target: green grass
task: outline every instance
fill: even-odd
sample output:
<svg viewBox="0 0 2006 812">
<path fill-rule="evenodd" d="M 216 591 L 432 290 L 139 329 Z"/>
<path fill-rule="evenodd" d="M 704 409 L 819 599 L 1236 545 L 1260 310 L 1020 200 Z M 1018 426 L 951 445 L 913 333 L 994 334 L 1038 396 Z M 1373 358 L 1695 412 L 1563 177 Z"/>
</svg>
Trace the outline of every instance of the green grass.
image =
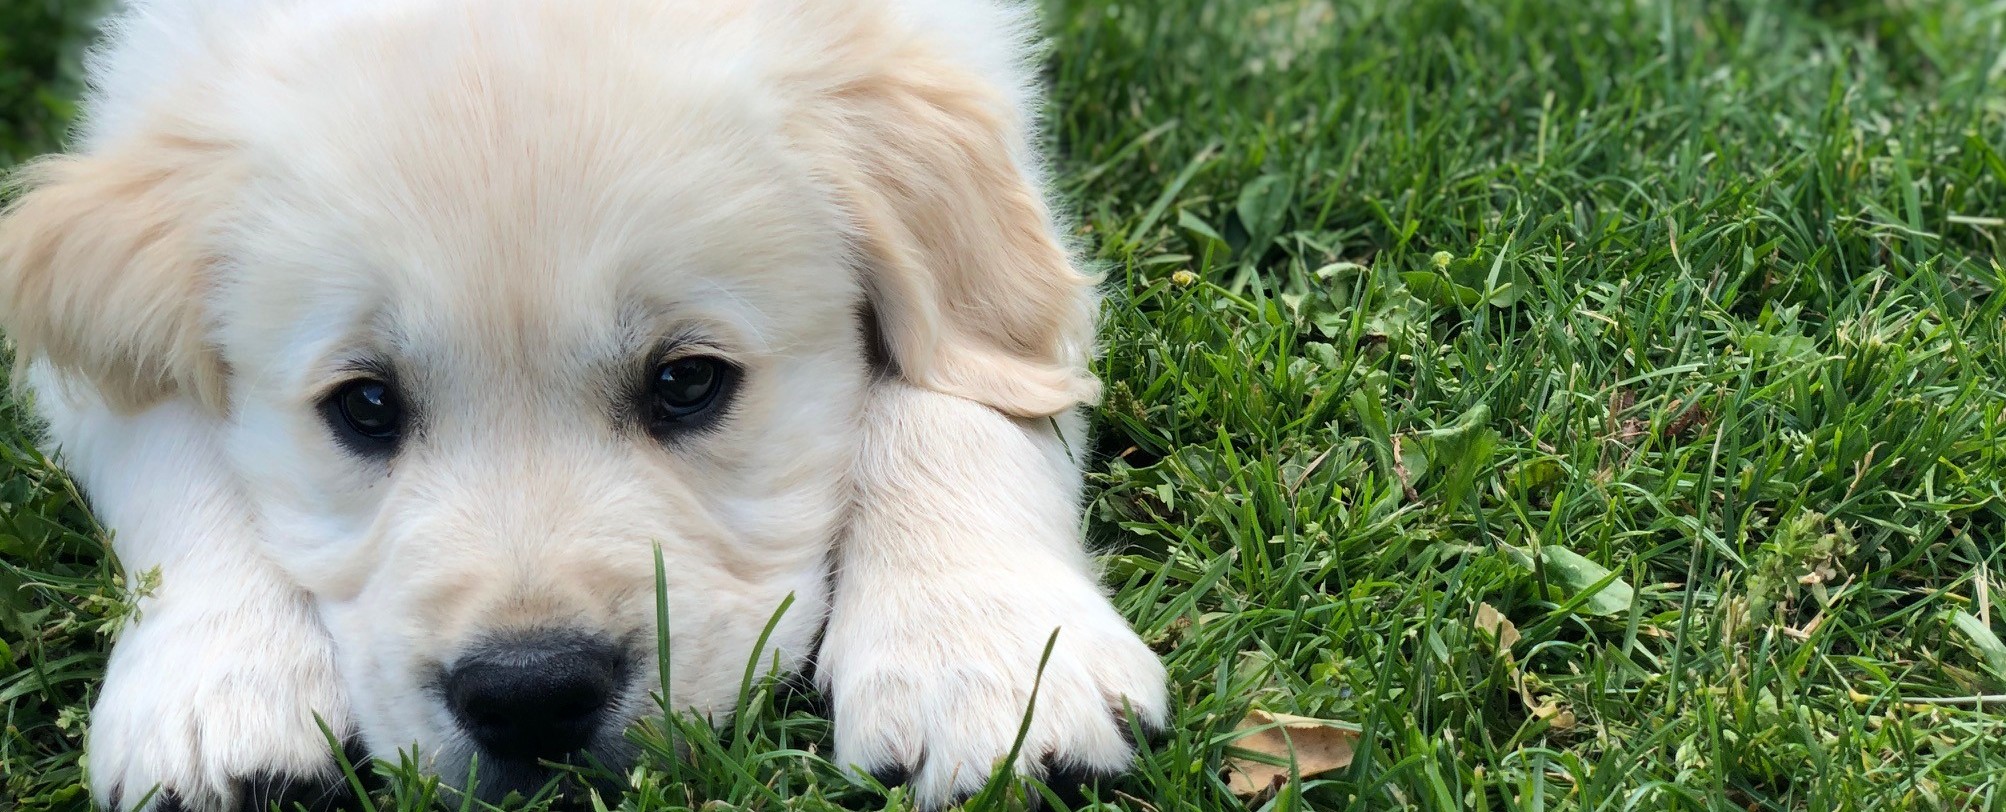
<svg viewBox="0 0 2006 812">
<path fill-rule="evenodd" d="M 1133 810 L 1242 809 L 1218 775 L 1236 723 L 1250 707 L 1348 721 L 1363 731 L 1354 763 L 1252 803 L 1274 809 L 1727 810 L 2006 809 L 2006 552 L 2006 268 L 2006 4 L 1993 0 L 1581 0 L 1051 1 L 1059 184 L 1111 279 L 1090 534 L 1105 547 L 1120 606 L 1166 656 L 1179 706 L 1174 727 L 1113 804 Z M 0 495 L 0 809 L 76 809 L 81 722 L 122 604 L 101 544 L 64 481 L 30 450 L 7 409 Z M 657 726 L 626 809 L 887 809 L 888 803 L 819 760 L 830 732 L 809 698 L 767 685 L 747 700 L 746 722 L 719 734 L 688 726 L 696 757 L 679 761 Z M 1522 636 L 1504 653 L 1474 619 L 1488 604 Z M 390 781 L 382 809 L 424 807 L 424 781 Z M 40 120 L 12 94 L 9 125 Z"/>
</svg>

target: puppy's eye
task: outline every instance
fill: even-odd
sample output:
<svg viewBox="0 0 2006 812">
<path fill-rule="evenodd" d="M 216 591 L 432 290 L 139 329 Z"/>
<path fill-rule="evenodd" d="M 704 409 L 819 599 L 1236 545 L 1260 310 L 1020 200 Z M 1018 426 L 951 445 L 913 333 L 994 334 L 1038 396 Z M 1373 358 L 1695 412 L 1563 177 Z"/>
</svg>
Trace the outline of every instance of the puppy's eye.
<svg viewBox="0 0 2006 812">
<path fill-rule="evenodd" d="M 692 423 L 714 410 L 732 384 L 733 367 L 721 359 L 699 356 L 670 361 L 657 368 L 650 383 L 650 422 L 655 430 L 660 431 Z"/>
<path fill-rule="evenodd" d="M 347 443 L 365 451 L 381 451 L 393 446 L 399 438 L 404 422 L 404 410 L 391 386 L 384 381 L 373 379 L 358 379 L 344 384 L 332 393 L 324 405 L 331 422 Z"/>
</svg>

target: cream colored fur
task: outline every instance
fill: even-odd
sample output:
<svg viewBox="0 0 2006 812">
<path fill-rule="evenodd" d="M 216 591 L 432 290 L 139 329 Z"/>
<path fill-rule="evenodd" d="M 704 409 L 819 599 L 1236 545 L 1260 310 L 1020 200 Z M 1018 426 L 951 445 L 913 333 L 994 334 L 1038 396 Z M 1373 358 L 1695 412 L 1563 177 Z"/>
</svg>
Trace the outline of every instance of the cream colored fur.
<svg viewBox="0 0 2006 812">
<path fill-rule="evenodd" d="M 1092 289 L 1065 252 L 1036 167 L 1027 12 L 994 0 L 150 0 L 124 8 L 96 57 L 79 151 L 34 165 L 0 224 L 0 324 L 17 346 L 53 445 L 95 502 L 129 573 L 158 568 L 162 583 L 120 639 L 91 722 L 88 776 L 101 804 L 131 804 L 157 788 L 199 811 L 239 804 L 254 776 L 325 777 L 333 768 L 315 716 L 383 756 L 412 747 L 448 780 L 461 776 L 473 749 L 426 682 L 476 638 L 511 630 L 567 625 L 652 648 L 655 549 L 668 559 L 674 706 L 724 719 L 759 631 L 784 598 L 795 597 L 764 661 L 798 667 L 827 623 L 816 677 L 833 699 L 839 763 L 912 775 L 917 798 L 937 806 L 979 787 L 1016 734 L 1044 640 L 1060 630 L 1020 769 L 1121 770 L 1131 756 L 1122 707 L 1160 726 L 1167 704 L 1162 668 L 1105 599 L 1080 545 L 1078 403 L 1091 399 Z M 664 345 L 726 357 L 746 372 L 730 413 L 707 432 L 663 443 L 621 422 L 621 391 Z M 316 404 L 360 361 L 390 365 L 419 407 L 413 437 L 387 462 L 343 451 Z M 874 376 L 857 316 L 874 309 L 895 374 Z M 648 672 L 618 699 L 623 718 L 650 712 Z"/>
</svg>

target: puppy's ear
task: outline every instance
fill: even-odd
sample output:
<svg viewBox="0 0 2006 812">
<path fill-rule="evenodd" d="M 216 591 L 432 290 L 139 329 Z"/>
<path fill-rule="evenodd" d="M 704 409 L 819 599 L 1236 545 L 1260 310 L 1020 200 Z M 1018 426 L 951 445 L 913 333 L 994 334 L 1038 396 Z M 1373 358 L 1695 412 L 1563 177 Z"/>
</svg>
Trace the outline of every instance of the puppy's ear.
<svg viewBox="0 0 2006 812">
<path fill-rule="evenodd" d="M 1008 89 L 980 79 L 960 64 L 909 47 L 876 60 L 877 70 L 851 80 L 833 94 L 839 113 L 823 124 L 838 132 L 844 154 L 834 178 L 853 218 L 882 335 L 900 374 L 918 386 L 971 399 L 1015 416 L 1049 416 L 1098 397 L 1098 383 L 1087 369 L 1096 303 L 1092 281 L 1077 270 L 1062 243 L 1027 156 L 1026 129 Z"/>
<path fill-rule="evenodd" d="M 0 327 L 15 344 L 20 363 L 45 358 L 59 369 L 90 381 L 111 406 L 131 412 L 178 392 L 221 412 L 226 374 L 218 354 L 208 341 L 203 314 L 210 278 L 209 225 L 226 195 L 230 176 L 222 147 L 216 143 L 155 133 L 117 144 L 100 153 L 48 157 L 25 167 L 12 179 L 18 198 L 0 214 Z"/>
</svg>

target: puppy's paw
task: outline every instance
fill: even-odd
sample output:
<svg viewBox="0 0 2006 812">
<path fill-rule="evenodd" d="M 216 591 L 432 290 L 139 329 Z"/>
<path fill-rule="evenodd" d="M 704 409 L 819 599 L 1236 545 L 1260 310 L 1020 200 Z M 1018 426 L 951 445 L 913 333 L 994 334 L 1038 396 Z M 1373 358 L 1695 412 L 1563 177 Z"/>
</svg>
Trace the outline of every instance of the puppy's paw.
<svg viewBox="0 0 2006 812">
<path fill-rule="evenodd" d="M 214 812 L 268 809 L 274 802 L 290 812 L 298 802 L 310 808 L 330 808 L 352 797 L 315 714 L 319 714 L 339 739 L 351 736 L 348 705 L 334 668 L 331 646 L 320 628 L 297 612 L 260 613 L 243 611 L 215 614 L 164 607 L 147 610 L 114 645 L 106 681 L 91 714 L 86 751 L 90 784 L 99 807 L 120 812 Z M 362 754 L 351 745 L 351 759 Z"/>
<path fill-rule="evenodd" d="M 986 784 L 1018 736 L 1037 680 L 1036 704 L 1014 769 L 1066 794 L 1093 780 L 1129 772 L 1135 753 L 1129 711 L 1147 732 L 1161 731 L 1168 716 L 1167 678 L 1159 660 L 1086 576 L 1070 572 L 1050 572 L 1041 577 L 1015 576 L 978 584 L 886 584 L 882 591 L 848 594 L 832 619 L 818 663 L 819 679 L 832 700 L 838 762 L 867 772 L 888 785 L 905 783 L 921 808 L 936 809 L 967 799 Z M 1040 657 L 1055 628 L 1059 632 L 1040 681 L 1038 675 Z"/>
</svg>

